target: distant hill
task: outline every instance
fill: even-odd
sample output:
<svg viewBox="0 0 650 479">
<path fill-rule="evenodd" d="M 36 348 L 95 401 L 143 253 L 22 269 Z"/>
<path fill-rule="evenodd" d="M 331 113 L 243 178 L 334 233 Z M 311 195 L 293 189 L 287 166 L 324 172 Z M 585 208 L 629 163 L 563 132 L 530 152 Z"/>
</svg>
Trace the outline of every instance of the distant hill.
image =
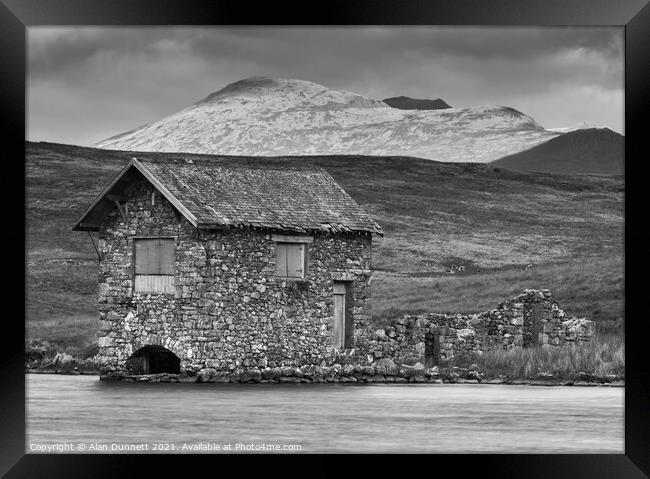
<svg viewBox="0 0 650 479">
<path fill-rule="evenodd" d="M 404 96 L 398 96 L 400 97 L 395 97 L 384 99 L 383 102 L 394 108 L 406 110 L 434 110 L 451 108 L 451 106 L 442 99 L 438 98 L 434 100 L 424 99 L 415 99 Z"/>
<path fill-rule="evenodd" d="M 281 78 L 253 77 L 230 84 L 200 101 L 166 117 L 99 142 L 96 146 L 105 149 L 119 150 L 265 156 L 292 155 L 357 155 L 412 156 L 448 162 L 488 162 L 531 147 L 560 134 L 546 130 L 531 117 L 506 106 L 490 105 L 456 108 L 406 110 L 392 107 L 382 101 L 371 99 L 355 93 L 330 89 L 309 81 Z"/>
<path fill-rule="evenodd" d="M 529 149 L 491 162 L 491 165 L 522 171 L 571 173 L 624 174 L 624 136 L 607 128 L 592 128 L 568 132 Z"/>
<path fill-rule="evenodd" d="M 547 128 L 548 131 L 552 131 L 560 133 L 565 133 L 580 130 L 588 129 L 592 129 L 596 128 L 599 129 L 608 128 L 604 125 L 601 125 L 592 123 L 584 122 L 580 122 L 572 126 L 565 127 Z"/>
</svg>

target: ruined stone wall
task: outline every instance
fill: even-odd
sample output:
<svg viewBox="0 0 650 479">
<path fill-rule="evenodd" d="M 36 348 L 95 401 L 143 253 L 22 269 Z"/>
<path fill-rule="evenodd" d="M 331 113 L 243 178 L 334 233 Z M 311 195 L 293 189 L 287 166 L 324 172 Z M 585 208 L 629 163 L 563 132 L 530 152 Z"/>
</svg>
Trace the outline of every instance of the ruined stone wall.
<svg viewBox="0 0 650 479">
<path fill-rule="evenodd" d="M 455 357 L 472 355 L 495 349 L 509 349 L 517 347 L 548 346 L 561 346 L 569 342 L 590 341 L 594 333 L 594 323 L 583 318 L 567 318 L 565 313 L 552 298 L 550 290 L 525 290 L 524 293 L 501 303 L 494 310 L 473 314 L 451 314 L 429 313 L 414 315 L 407 315 L 394 319 L 388 327 L 375 331 L 371 348 L 374 358 L 389 357 L 399 364 L 410 364 L 421 363 L 428 367 L 451 360 Z"/>
<path fill-rule="evenodd" d="M 390 358 L 399 364 L 413 365 L 419 362 L 429 367 L 451 358 L 455 355 L 468 354 L 483 349 L 480 331 L 485 330 L 485 322 L 483 316 L 477 315 L 428 313 L 416 315 L 405 315 L 396 319 L 386 328 L 375 331 L 375 341 L 372 349 L 375 360 L 383 357 Z"/>
<path fill-rule="evenodd" d="M 275 276 L 275 244 L 266 232 L 249 229 L 233 229 L 207 232 L 196 229 L 145 181 L 136 187 L 126 206 L 128 217 L 126 224 L 119 213 L 109 217 L 101 227 L 99 246 L 101 257 L 99 276 L 100 333 L 98 361 L 103 365 L 101 373 L 124 372 L 127 359 L 140 348 L 147 345 L 161 345 L 181 358 L 181 372 L 190 375 L 207 368 L 217 371 L 239 371 L 250 368 L 294 367 L 368 361 L 372 332 L 369 327 L 370 315 L 371 235 L 345 234 L 313 234 L 313 243 L 308 245 L 308 267 L 305 280 L 285 280 Z M 176 261 L 175 290 L 174 294 L 144 294 L 133 291 L 134 272 L 133 263 L 134 236 L 167 236 L 176 237 Z M 354 348 L 337 352 L 332 346 L 333 308 L 333 279 L 354 281 L 352 310 L 355 332 Z"/>
</svg>

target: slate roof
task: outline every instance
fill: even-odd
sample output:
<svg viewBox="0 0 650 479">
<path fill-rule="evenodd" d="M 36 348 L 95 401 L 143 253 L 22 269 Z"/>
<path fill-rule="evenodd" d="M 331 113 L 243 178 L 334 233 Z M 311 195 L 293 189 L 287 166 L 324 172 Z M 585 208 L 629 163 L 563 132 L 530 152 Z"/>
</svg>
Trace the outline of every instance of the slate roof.
<svg viewBox="0 0 650 479">
<path fill-rule="evenodd" d="M 318 231 L 339 232 L 366 232 L 382 234 L 382 229 L 334 180 L 325 170 L 314 168 L 228 165 L 202 160 L 134 158 L 105 190 L 101 193 L 75 226 L 75 230 L 94 229 L 86 220 L 92 217 L 97 224 L 98 211 L 93 211 L 129 171 L 135 168 L 151 182 L 194 226 L 208 228 L 212 226 L 241 226 L 298 232 Z"/>
</svg>

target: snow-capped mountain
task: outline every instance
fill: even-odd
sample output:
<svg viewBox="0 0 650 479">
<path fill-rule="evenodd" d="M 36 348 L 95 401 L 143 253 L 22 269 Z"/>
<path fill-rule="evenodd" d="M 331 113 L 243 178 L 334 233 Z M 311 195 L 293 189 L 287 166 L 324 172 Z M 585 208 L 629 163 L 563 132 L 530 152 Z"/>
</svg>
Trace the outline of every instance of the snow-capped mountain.
<svg viewBox="0 0 650 479">
<path fill-rule="evenodd" d="M 548 130 L 553 132 L 564 133 L 588 129 L 597 129 L 608 128 L 608 127 L 591 123 L 585 122 L 581 122 L 572 126 L 566 127 L 548 128 Z"/>
<path fill-rule="evenodd" d="M 141 151 L 179 152 L 233 155 L 299 155 L 352 154 L 416 156 L 441 161 L 487 162 L 534 146 L 560 134 L 547 131 L 530 117 L 514 109 L 500 106 L 485 106 L 431 110 L 404 110 L 390 107 L 386 103 L 349 92 L 333 90 L 312 82 L 299 80 L 255 77 L 233 83 L 189 107 L 169 116 L 136 129 L 104 140 L 95 145 L 100 148 Z"/>
</svg>

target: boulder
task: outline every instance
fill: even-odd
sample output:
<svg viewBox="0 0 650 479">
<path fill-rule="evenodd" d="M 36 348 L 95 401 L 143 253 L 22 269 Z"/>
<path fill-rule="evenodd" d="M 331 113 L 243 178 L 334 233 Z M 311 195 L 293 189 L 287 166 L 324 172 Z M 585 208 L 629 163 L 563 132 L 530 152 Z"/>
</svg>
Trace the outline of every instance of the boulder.
<svg viewBox="0 0 650 479">
<path fill-rule="evenodd" d="M 418 362 L 412 366 L 413 376 L 419 378 L 424 377 L 425 375 L 426 368 L 425 367 L 422 363 Z"/>
<path fill-rule="evenodd" d="M 63 369 L 61 370 L 71 369 L 75 366 L 76 362 L 72 356 L 66 353 L 57 353 L 54 358 L 52 362 L 52 366 L 56 369 Z"/>
<path fill-rule="evenodd" d="M 413 374 L 413 369 L 411 366 L 405 365 L 401 365 L 399 369 L 398 376 L 402 378 L 408 378 L 412 376 Z"/>
<path fill-rule="evenodd" d="M 248 381 L 256 382 L 260 382 L 262 378 L 262 374 L 258 369 L 254 368 L 249 368 L 239 373 L 239 378 L 240 382 L 250 382 Z"/>
<path fill-rule="evenodd" d="M 377 374 L 394 376 L 399 373 L 399 367 L 389 358 L 383 358 L 376 361 L 373 365 Z"/>
<path fill-rule="evenodd" d="M 311 378 L 315 376 L 315 367 L 312 365 L 304 365 L 300 367 L 300 375 L 306 378 Z"/>
<path fill-rule="evenodd" d="M 212 382 L 217 373 L 217 371 L 213 368 L 204 368 L 197 372 L 197 381 L 195 382 L 203 383 Z"/>
<path fill-rule="evenodd" d="M 261 371 L 262 378 L 266 380 L 274 379 L 280 377 L 282 373 L 281 369 L 279 368 L 266 368 Z"/>
<path fill-rule="evenodd" d="M 193 383 L 197 382 L 198 378 L 197 376 L 181 375 L 179 378 L 179 382 L 182 383 Z"/>
<path fill-rule="evenodd" d="M 293 367 L 287 366 L 281 368 L 281 372 L 282 376 L 287 377 L 297 376 L 298 375 L 298 371 Z"/>
<path fill-rule="evenodd" d="M 279 378 L 279 379 L 281 383 L 296 383 L 300 382 L 300 379 L 294 376 L 283 376 Z"/>
<path fill-rule="evenodd" d="M 577 373 L 573 381 L 577 381 L 590 382 L 594 380 L 594 378 L 592 374 L 585 372 L 581 372 Z"/>
</svg>

